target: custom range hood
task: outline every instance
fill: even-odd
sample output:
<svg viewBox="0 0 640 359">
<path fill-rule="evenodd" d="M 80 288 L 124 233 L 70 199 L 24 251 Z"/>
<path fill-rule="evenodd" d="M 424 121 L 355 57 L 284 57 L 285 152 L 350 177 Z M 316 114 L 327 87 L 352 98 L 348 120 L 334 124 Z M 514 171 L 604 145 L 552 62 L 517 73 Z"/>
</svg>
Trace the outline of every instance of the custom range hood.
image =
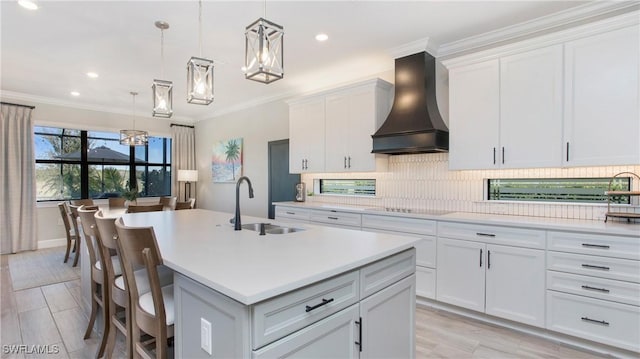
<svg viewBox="0 0 640 359">
<path fill-rule="evenodd" d="M 435 71 L 435 58 L 426 52 L 422 52 L 395 59 L 395 96 L 393 106 L 385 122 L 373 136 L 373 148 L 372 153 L 399 154 L 448 152 L 449 144 L 449 134 L 438 109 L 436 98 Z"/>
</svg>

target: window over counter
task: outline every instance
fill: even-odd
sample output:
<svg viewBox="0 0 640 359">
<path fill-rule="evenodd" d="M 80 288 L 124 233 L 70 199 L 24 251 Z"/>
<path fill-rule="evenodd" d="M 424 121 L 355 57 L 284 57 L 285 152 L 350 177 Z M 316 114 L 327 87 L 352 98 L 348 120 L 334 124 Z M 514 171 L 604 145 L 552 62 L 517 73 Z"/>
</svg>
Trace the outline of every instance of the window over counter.
<svg viewBox="0 0 640 359">
<path fill-rule="evenodd" d="M 632 186 L 631 177 L 617 177 L 613 178 L 572 178 L 540 179 L 536 178 L 526 179 L 488 179 L 488 200 L 513 201 L 567 202 L 582 203 L 607 203 L 607 197 L 604 192 L 609 190 L 622 191 L 629 191 Z M 630 204 L 629 196 L 616 196 L 611 198 L 611 203 Z M 608 187 L 611 181 L 611 188 Z"/>
<path fill-rule="evenodd" d="M 34 131 L 36 158 L 36 181 L 38 201 L 118 197 L 127 187 L 128 183 L 137 183 L 140 197 L 166 196 L 171 194 L 171 138 L 150 137 L 147 146 L 128 147 L 119 143 L 119 133 L 36 126 Z"/>
<path fill-rule="evenodd" d="M 318 179 L 314 181 L 314 192 L 318 194 L 346 195 L 357 196 L 376 196 L 376 179 Z"/>
</svg>

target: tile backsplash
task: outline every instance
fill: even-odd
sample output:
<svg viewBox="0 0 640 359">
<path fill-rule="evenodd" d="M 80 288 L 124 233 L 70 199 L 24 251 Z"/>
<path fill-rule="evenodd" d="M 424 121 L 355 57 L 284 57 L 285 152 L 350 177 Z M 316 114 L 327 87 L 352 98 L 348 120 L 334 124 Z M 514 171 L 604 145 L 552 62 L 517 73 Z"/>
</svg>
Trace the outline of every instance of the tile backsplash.
<svg viewBox="0 0 640 359">
<path fill-rule="evenodd" d="M 620 172 L 626 171 L 640 174 L 640 165 L 562 168 L 516 169 L 492 170 L 448 171 L 448 153 L 399 155 L 389 157 L 388 172 L 352 173 L 325 173 L 303 174 L 302 181 L 306 183 L 307 188 L 313 188 L 313 180 L 326 178 L 337 179 L 376 178 L 376 198 L 316 194 L 307 198 L 308 202 L 345 204 L 350 205 L 400 208 L 418 211 L 435 210 L 561 218 L 593 220 L 603 220 L 607 209 L 607 204 L 579 204 L 489 201 L 485 201 L 485 178 L 565 178 L 610 177 Z M 615 208 L 619 212 L 640 212 L 639 197 L 632 197 L 632 205 Z M 640 190 L 640 184 L 636 179 L 633 183 L 633 190 Z"/>
</svg>

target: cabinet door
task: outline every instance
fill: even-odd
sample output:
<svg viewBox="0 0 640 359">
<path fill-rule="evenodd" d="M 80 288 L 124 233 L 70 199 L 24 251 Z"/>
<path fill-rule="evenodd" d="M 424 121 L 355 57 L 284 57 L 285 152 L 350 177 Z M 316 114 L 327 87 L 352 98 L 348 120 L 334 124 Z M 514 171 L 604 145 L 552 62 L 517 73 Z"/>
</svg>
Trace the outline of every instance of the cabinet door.
<svg viewBox="0 0 640 359">
<path fill-rule="evenodd" d="M 481 243 L 439 237 L 437 243 L 436 300 L 478 311 L 484 312 L 485 302 L 485 265 L 486 245 Z"/>
<path fill-rule="evenodd" d="M 349 136 L 347 143 L 347 170 L 356 172 L 359 171 L 375 171 L 376 167 L 375 154 L 370 153 L 373 147 L 371 135 L 377 130 L 376 125 L 376 106 L 374 88 L 368 88 L 351 94 L 349 97 L 349 118 L 347 122 L 348 127 L 347 132 Z"/>
<path fill-rule="evenodd" d="M 640 53 L 640 30 L 637 25 L 565 43 L 565 116 L 564 125 L 565 137 L 564 152 L 568 150 L 563 157 L 565 165 L 574 166 L 631 164 L 640 164 L 640 115 L 639 111 Z"/>
<path fill-rule="evenodd" d="M 374 294 L 360 302 L 360 311 L 362 336 L 358 339 L 361 346 L 361 358 L 415 358 L 415 316 L 416 276 L 412 275 Z"/>
<path fill-rule="evenodd" d="M 449 124 L 450 136 L 449 169 L 483 169 L 496 167 L 498 162 L 499 130 L 500 111 L 499 62 L 498 59 L 449 70 L 450 108 L 450 119 Z"/>
<path fill-rule="evenodd" d="M 340 172 L 347 171 L 347 162 L 348 122 L 350 121 L 349 112 L 349 96 L 339 95 L 335 95 L 326 97 L 326 121 L 325 134 L 326 138 L 325 147 L 326 172 Z"/>
<path fill-rule="evenodd" d="M 323 172 L 325 164 L 324 160 L 325 132 L 325 104 L 324 97 L 319 97 L 304 102 L 290 105 L 289 114 L 290 158 L 290 166 L 289 168 L 291 173 L 311 172 Z"/>
<path fill-rule="evenodd" d="M 358 340 L 356 323 L 359 319 L 358 303 L 318 322 L 253 352 L 253 358 L 359 358 L 359 352 L 356 344 Z"/>
<path fill-rule="evenodd" d="M 486 290 L 486 313 L 492 315 L 539 327 L 545 327 L 545 250 L 541 250 L 495 245 L 487 245 Z"/>
<path fill-rule="evenodd" d="M 562 146 L 562 112 L 563 62 L 562 45 L 556 45 L 501 58 L 500 64 L 500 163 L 503 168 L 556 167 L 561 166 Z"/>
</svg>

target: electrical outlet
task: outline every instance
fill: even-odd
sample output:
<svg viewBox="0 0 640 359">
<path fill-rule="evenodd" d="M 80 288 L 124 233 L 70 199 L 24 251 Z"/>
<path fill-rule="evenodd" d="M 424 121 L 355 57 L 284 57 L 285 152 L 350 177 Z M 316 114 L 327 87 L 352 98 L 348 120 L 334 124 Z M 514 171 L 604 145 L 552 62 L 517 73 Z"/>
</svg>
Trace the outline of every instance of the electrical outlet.
<svg viewBox="0 0 640 359">
<path fill-rule="evenodd" d="M 212 354 L 212 343 L 211 324 L 210 322 L 203 318 L 201 318 L 201 348 L 210 355 Z"/>
</svg>

